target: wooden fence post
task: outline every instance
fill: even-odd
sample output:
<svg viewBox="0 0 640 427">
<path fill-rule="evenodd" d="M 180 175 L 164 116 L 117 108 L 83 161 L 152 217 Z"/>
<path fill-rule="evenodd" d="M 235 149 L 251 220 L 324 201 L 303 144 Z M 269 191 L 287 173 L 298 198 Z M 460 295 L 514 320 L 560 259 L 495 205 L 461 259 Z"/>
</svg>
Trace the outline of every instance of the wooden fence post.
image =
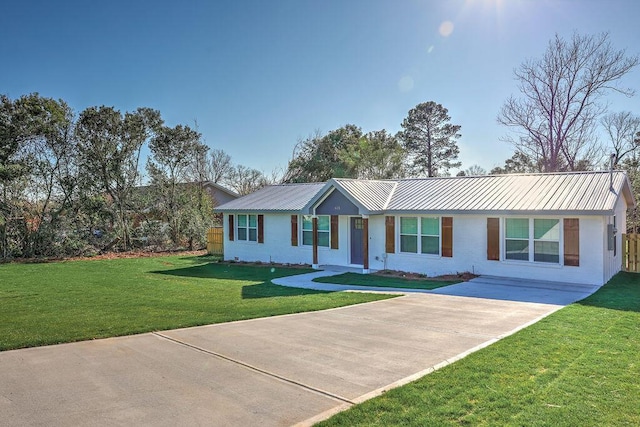
<svg viewBox="0 0 640 427">
<path fill-rule="evenodd" d="M 629 252 L 627 256 L 631 260 L 628 266 L 630 271 L 634 272 L 638 272 L 638 234 L 631 234 L 631 238 L 628 243 L 628 250 Z"/>
<path fill-rule="evenodd" d="M 639 249 L 640 243 L 640 236 L 637 234 L 628 234 L 622 233 L 622 270 L 630 272 L 640 272 L 640 253 Z"/>
<path fill-rule="evenodd" d="M 624 233 L 622 235 L 622 270 L 624 271 L 628 271 L 628 235 Z"/>
</svg>

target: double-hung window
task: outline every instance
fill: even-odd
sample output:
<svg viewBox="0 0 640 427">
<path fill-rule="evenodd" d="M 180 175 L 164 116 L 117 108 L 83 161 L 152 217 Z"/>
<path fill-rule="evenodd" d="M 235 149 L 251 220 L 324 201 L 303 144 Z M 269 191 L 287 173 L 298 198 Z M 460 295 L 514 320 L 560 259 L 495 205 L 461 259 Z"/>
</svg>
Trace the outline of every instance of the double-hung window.
<svg viewBox="0 0 640 427">
<path fill-rule="evenodd" d="M 440 225 L 439 218 L 435 217 L 420 217 L 421 225 L 420 229 L 421 235 L 421 253 L 439 255 L 440 251 Z"/>
<path fill-rule="evenodd" d="M 318 223 L 318 246 L 329 247 L 330 245 L 330 215 L 317 215 Z M 302 223 L 302 237 L 303 245 L 307 245 L 309 246 L 313 245 L 313 224 L 311 215 L 304 215 Z"/>
<path fill-rule="evenodd" d="M 257 215 L 237 214 L 237 240 L 252 241 L 257 242 Z"/>
<path fill-rule="evenodd" d="M 536 262 L 555 263 L 560 263 L 560 221 L 558 219 L 505 218 L 505 259 L 510 260 L 532 261 Z"/>
<path fill-rule="evenodd" d="M 440 218 L 436 217 L 400 217 L 400 251 L 406 253 L 415 253 L 440 255 Z"/>
<path fill-rule="evenodd" d="M 410 253 L 418 253 L 418 221 L 417 217 L 400 217 L 400 251 Z"/>
<path fill-rule="evenodd" d="M 505 258 L 509 260 L 520 260 L 529 261 L 529 219 L 525 218 L 507 218 L 505 221 Z"/>
<path fill-rule="evenodd" d="M 533 219 L 534 226 L 534 261 L 538 262 L 559 263 L 560 259 L 559 252 L 560 254 L 560 223 L 558 219 Z"/>
</svg>

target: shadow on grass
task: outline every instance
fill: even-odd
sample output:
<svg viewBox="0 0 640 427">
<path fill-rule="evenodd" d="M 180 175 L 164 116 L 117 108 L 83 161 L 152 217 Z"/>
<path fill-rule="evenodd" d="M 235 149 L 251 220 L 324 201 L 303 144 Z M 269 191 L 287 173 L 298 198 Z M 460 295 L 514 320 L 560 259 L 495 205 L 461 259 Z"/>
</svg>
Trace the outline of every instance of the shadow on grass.
<svg viewBox="0 0 640 427">
<path fill-rule="evenodd" d="M 640 312 L 640 273 L 619 272 L 611 280 L 594 294 L 577 303 L 584 306 L 591 306 L 624 311 Z"/>
<path fill-rule="evenodd" d="M 300 274 L 306 272 L 305 270 L 287 269 L 265 266 L 258 266 L 236 265 L 217 263 L 208 263 L 190 267 L 186 267 L 174 269 L 152 271 L 151 273 L 156 274 L 181 277 L 228 280 L 236 280 L 254 282 L 253 284 L 243 285 L 241 293 L 243 299 L 265 298 L 309 295 L 323 293 L 328 293 L 324 291 L 279 286 L 270 282 L 271 279 L 295 274 Z"/>
<path fill-rule="evenodd" d="M 213 263 L 222 263 L 222 257 L 208 254 L 201 255 L 187 255 L 179 257 L 180 260 L 190 262 L 194 264 L 200 264 L 204 262 Z"/>
<path fill-rule="evenodd" d="M 275 278 L 293 274 L 300 274 L 305 272 L 290 272 L 286 270 L 288 274 L 283 274 L 283 269 L 270 268 L 266 266 L 257 266 L 235 265 L 211 262 L 202 265 L 202 258 L 197 265 L 173 269 L 151 271 L 150 273 L 184 277 L 203 278 L 226 279 L 265 281 Z"/>
<path fill-rule="evenodd" d="M 308 295 L 327 293 L 327 291 L 321 291 L 309 289 L 286 287 L 273 284 L 269 282 L 263 282 L 265 283 L 250 285 L 246 285 L 242 287 L 242 299 L 257 299 L 261 298 L 284 297 Z"/>
<path fill-rule="evenodd" d="M 207 263 L 209 264 L 202 264 L 189 267 L 185 267 L 174 269 L 152 271 L 149 273 L 174 276 L 184 277 L 201 278 L 233 279 L 239 278 L 235 271 L 221 268 L 215 264 Z"/>
</svg>

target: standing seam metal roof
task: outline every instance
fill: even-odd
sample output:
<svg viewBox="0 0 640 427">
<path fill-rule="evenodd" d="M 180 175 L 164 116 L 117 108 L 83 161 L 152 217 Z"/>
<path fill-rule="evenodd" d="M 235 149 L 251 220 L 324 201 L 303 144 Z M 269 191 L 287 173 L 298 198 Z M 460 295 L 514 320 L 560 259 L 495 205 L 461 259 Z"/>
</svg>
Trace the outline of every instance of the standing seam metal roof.
<svg viewBox="0 0 640 427">
<path fill-rule="evenodd" d="M 279 211 L 283 212 L 292 211 L 299 211 L 324 187 L 325 183 L 305 183 L 303 184 L 286 184 L 266 186 L 255 192 L 224 204 L 216 208 L 215 211 Z"/>
<path fill-rule="evenodd" d="M 367 211 L 380 211 L 384 209 L 398 183 L 394 181 L 370 180 L 342 179 L 334 179 L 333 181 L 364 207 Z"/>
<path fill-rule="evenodd" d="M 523 174 L 389 180 L 332 179 L 329 183 L 275 185 L 264 188 L 254 193 L 220 206 L 216 211 L 300 211 L 311 203 L 316 204 L 321 200 L 320 194 L 333 186 L 348 195 L 366 210 L 363 214 L 390 212 L 454 212 L 463 213 L 486 212 L 507 212 L 511 213 L 540 211 L 597 213 L 612 212 L 621 193 L 626 198 L 629 205 L 636 205 L 626 174 L 620 171 L 612 171 L 613 184 L 610 189 L 610 171 L 538 174 Z"/>
<path fill-rule="evenodd" d="M 472 177 L 440 178 L 400 180 L 397 188 L 384 211 L 507 211 L 511 212 L 550 211 L 574 212 L 579 211 L 612 211 L 619 196 L 628 182 L 624 172 L 615 171 L 613 175 L 613 192 L 609 185 L 609 172 L 593 172 L 515 175 L 496 175 Z M 631 195 L 630 204 L 634 203 Z"/>
</svg>

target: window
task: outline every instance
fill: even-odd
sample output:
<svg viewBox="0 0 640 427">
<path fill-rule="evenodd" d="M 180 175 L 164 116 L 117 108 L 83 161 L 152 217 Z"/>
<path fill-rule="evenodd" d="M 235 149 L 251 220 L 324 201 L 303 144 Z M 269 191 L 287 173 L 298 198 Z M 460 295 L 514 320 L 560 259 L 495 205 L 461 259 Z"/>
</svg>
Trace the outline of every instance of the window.
<svg viewBox="0 0 640 427">
<path fill-rule="evenodd" d="M 508 218 L 505 220 L 506 254 L 505 259 L 529 261 L 529 219 L 520 219 Z"/>
<path fill-rule="evenodd" d="M 559 254 L 560 226 L 558 219 L 534 219 L 534 261 L 538 262 L 559 263 L 560 259 Z"/>
<path fill-rule="evenodd" d="M 421 253 L 426 254 L 433 254 L 438 255 L 440 251 L 440 228 L 439 219 L 436 217 L 423 217 L 421 220 Z"/>
<path fill-rule="evenodd" d="M 252 241 L 257 242 L 258 238 L 257 221 L 257 215 L 253 215 L 239 214 L 237 217 L 237 240 Z"/>
<path fill-rule="evenodd" d="M 440 255 L 440 218 L 436 217 L 400 217 L 400 251 L 407 253 L 416 253 Z"/>
<path fill-rule="evenodd" d="M 505 259 L 510 260 L 532 261 L 536 262 L 555 263 L 560 263 L 560 223 L 559 219 L 540 219 L 518 218 L 507 218 L 505 221 Z"/>
<path fill-rule="evenodd" d="M 400 252 L 418 253 L 418 223 L 417 218 L 413 217 L 400 217 Z"/>
<path fill-rule="evenodd" d="M 330 215 L 317 215 L 318 223 L 318 246 L 330 247 Z M 311 215 L 305 215 L 303 218 L 302 234 L 303 245 L 307 245 L 309 246 L 313 245 L 313 224 Z"/>
</svg>

